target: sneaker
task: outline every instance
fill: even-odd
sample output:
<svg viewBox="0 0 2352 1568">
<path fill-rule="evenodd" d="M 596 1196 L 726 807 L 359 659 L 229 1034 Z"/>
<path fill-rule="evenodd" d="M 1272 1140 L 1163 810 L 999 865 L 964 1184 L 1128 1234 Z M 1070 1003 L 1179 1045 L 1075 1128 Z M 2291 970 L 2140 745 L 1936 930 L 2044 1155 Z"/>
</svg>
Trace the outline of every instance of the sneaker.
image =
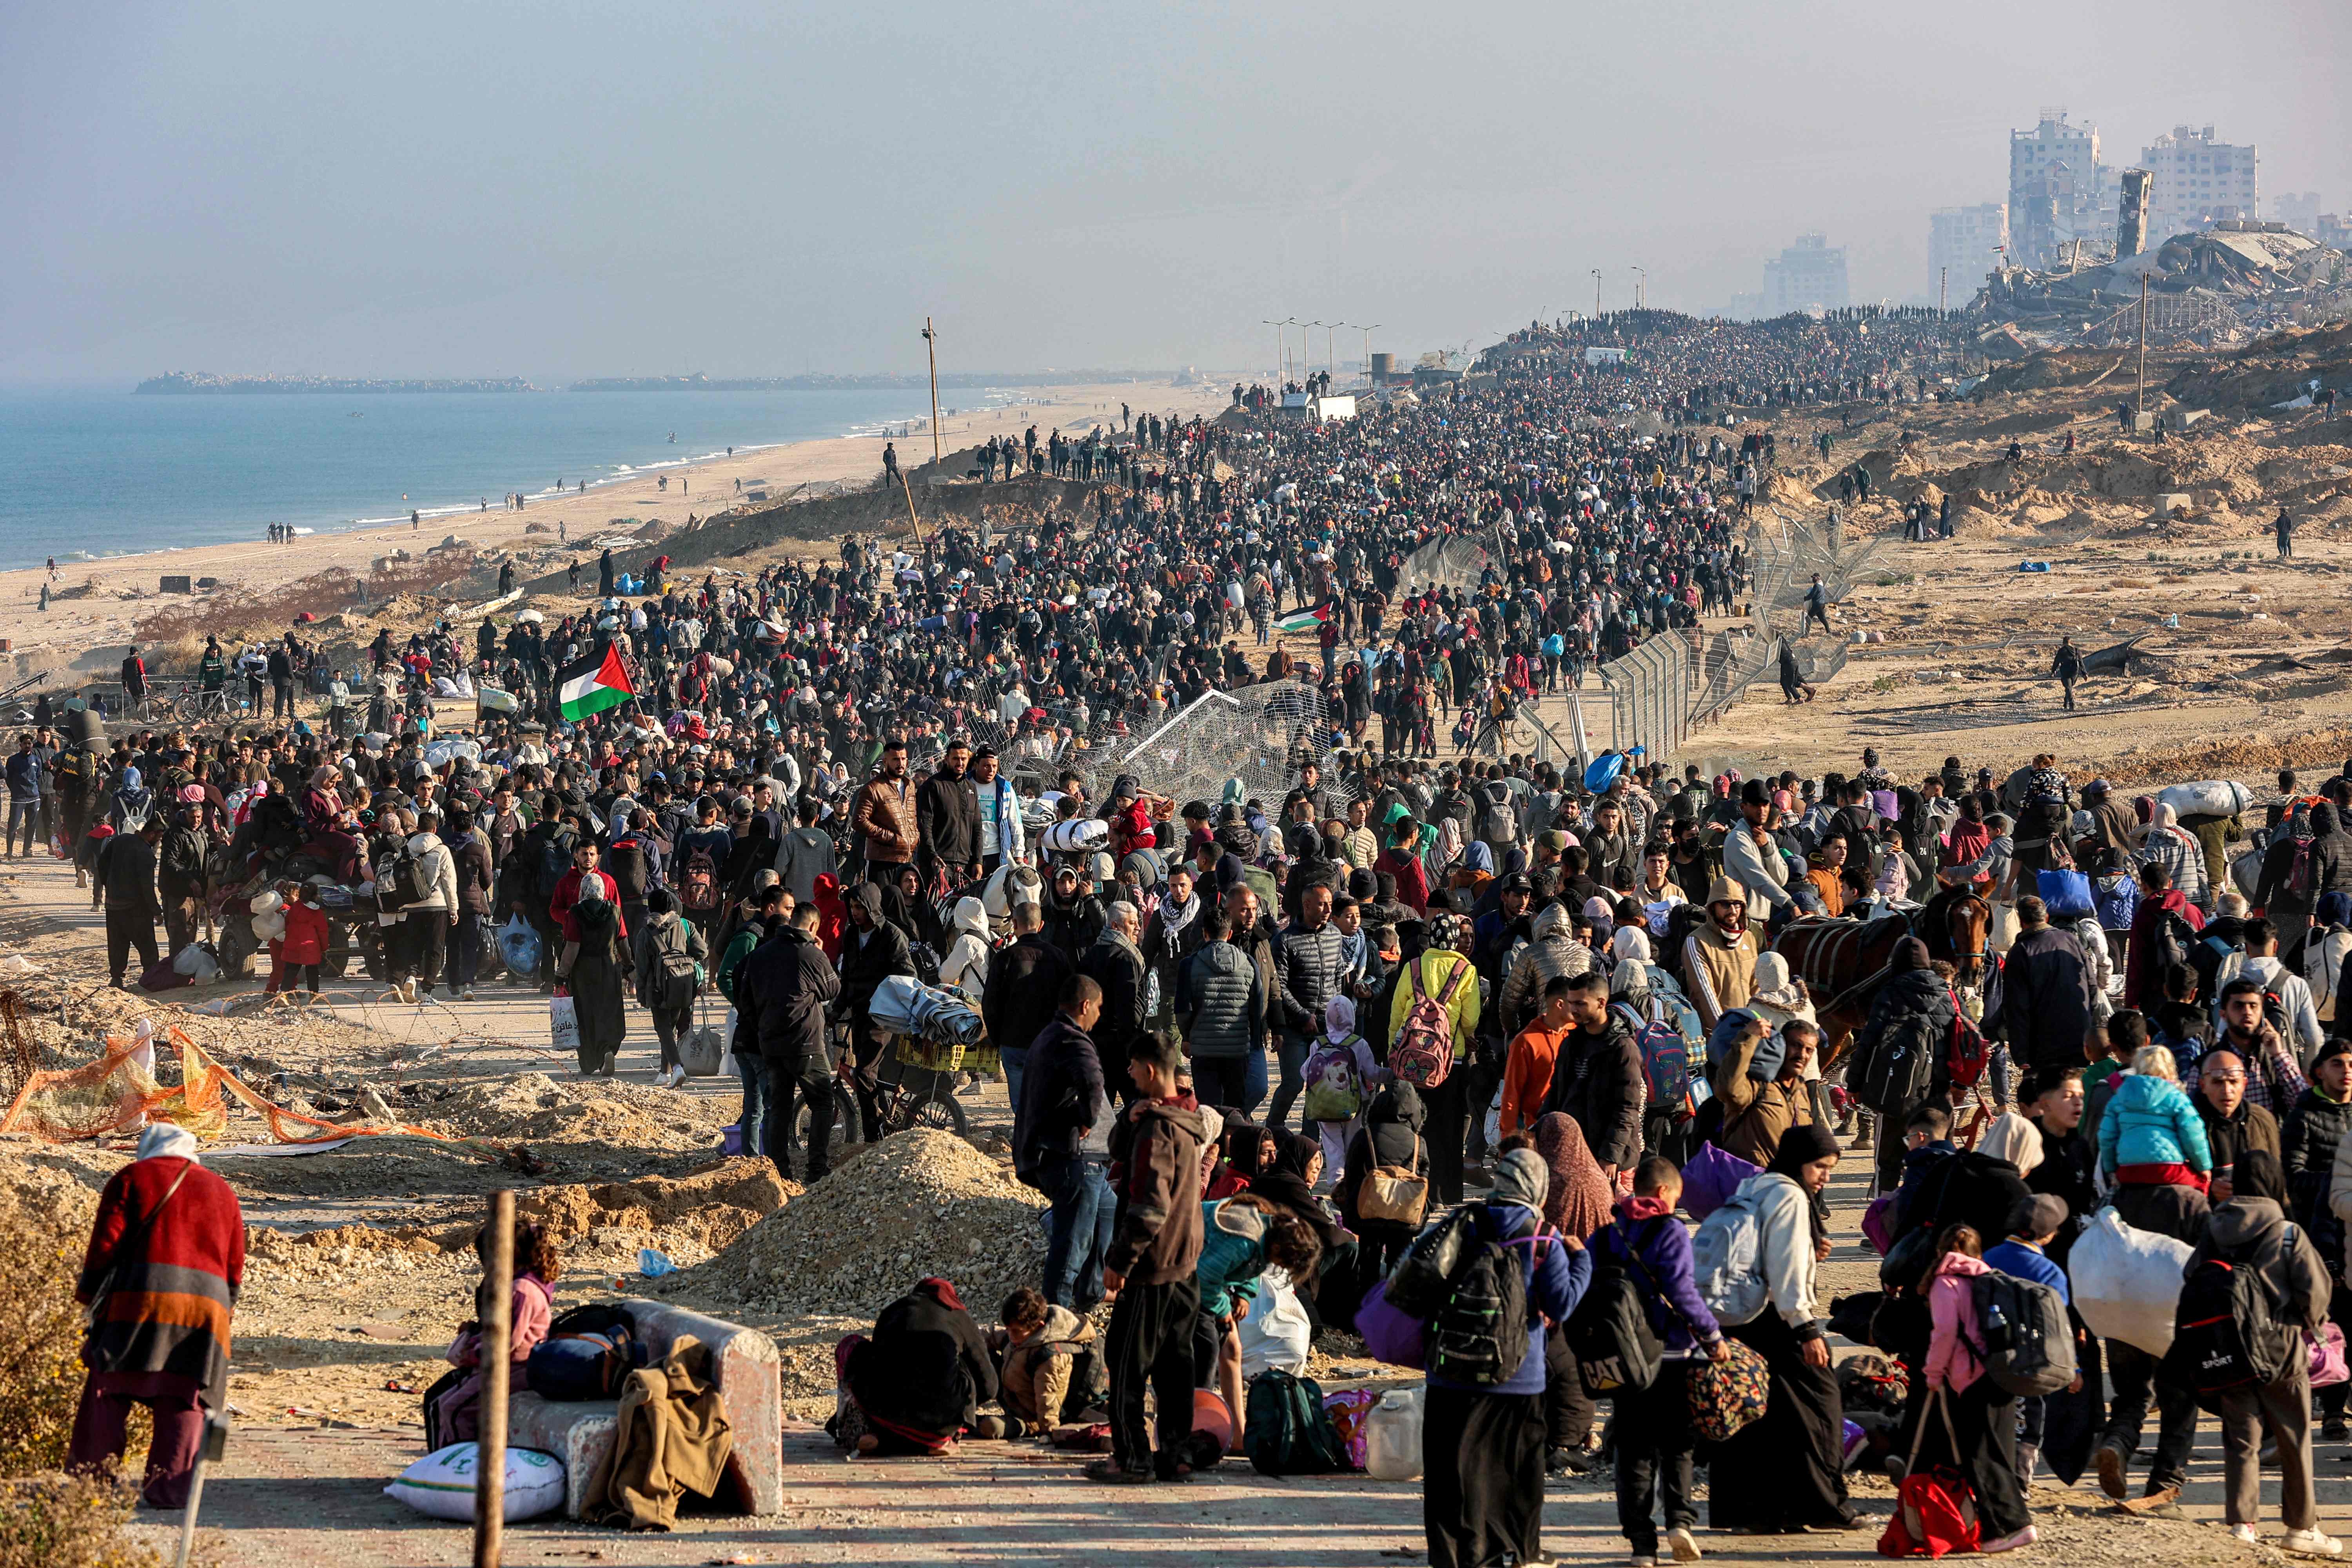
<svg viewBox="0 0 2352 1568">
<path fill-rule="evenodd" d="M 2231 1527 L 2230 1533 L 2234 1540 L 2250 1546 L 2259 1546 L 2262 1539 L 2260 1532 L 2252 1523 L 2240 1523 Z"/>
<path fill-rule="evenodd" d="M 1986 1554 L 1995 1554 L 2033 1545 L 2038 1540 L 2038 1531 L 2031 1524 L 2021 1531 L 1982 1544 L 1980 1551 Z"/>
<path fill-rule="evenodd" d="M 1656 1568 L 1657 1559 L 1655 1555 L 1637 1552 L 1630 1555 L 1627 1561 L 1630 1568 Z"/>
<path fill-rule="evenodd" d="M 1691 1531 L 1685 1527 L 1675 1527 L 1665 1531 L 1661 1542 L 1671 1553 L 1676 1563 L 1688 1563 L 1699 1560 L 1703 1553 Z"/>
<path fill-rule="evenodd" d="M 2341 1416 L 2327 1418 L 2323 1425 L 2320 1436 L 2323 1440 L 2338 1442 L 2352 1441 L 2352 1426 Z"/>
<path fill-rule="evenodd" d="M 2328 1536 L 2315 1529 L 2289 1531 L 2281 1542 L 2281 1549 L 2286 1552 L 2324 1557 L 2336 1557 L 2342 1552 L 2342 1543 L 2338 1539 Z"/>
<path fill-rule="evenodd" d="M 2110 1498 L 2118 1501 L 2124 1500 L 2127 1494 L 2126 1469 L 2126 1456 L 2119 1445 L 2103 1442 L 2095 1453 L 2094 1461 L 2102 1490 Z"/>
<path fill-rule="evenodd" d="M 462 988 L 457 999 L 461 1001 L 471 1002 L 476 999 L 474 990 L 470 985 Z"/>
</svg>

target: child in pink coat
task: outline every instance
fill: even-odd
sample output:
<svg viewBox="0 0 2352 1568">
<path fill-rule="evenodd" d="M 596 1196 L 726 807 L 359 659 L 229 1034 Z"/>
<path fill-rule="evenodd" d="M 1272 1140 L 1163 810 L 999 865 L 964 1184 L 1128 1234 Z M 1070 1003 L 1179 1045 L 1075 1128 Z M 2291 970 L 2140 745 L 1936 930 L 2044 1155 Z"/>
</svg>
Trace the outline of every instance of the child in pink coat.
<svg viewBox="0 0 2352 1568">
<path fill-rule="evenodd" d="M 1984 1336 L 1975 1296 L 1975 1280 L 1993 1271 L 1981 1259 L 1981 1240 L 1971 1226 L 1955 1224 L 1942 1231 L 1940 1254 L 1926 1286 L 1933 1329 L 1923 1373 L 1928 1391 L 1913 1405 L 1916 1419 L 1926 1424 L 1927 1438 L 1918 1450 L 1923 1467 L 1932 1453 L 1954 1465 L 1973 1489 L 1985 1539 L 1981 1551 L 1993 1554 L 2032 1544 L 2037 1540 L 2016 1468 L 2015 1445 L 2017 1413 L 2014 1396 L 1987 1375 L 1982 1361 Z"/>
</svg>

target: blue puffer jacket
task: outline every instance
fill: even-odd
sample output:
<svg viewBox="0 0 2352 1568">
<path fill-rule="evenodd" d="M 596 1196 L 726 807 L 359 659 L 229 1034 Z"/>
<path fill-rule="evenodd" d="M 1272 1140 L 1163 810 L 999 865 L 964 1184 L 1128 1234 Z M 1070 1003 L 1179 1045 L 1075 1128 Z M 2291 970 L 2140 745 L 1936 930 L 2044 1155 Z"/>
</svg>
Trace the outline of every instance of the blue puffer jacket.
<svg viewBox="0 0 2352 1568">
<path fill-rule="evenodd" d="M 2121 1077 L 2103 1112 L 2099 1131 L 2100 1167 L 2110 1176 L 2121 1166 L 2142 1164 L 2183 1164 L 2200 1173 L 2211 1171 L 2210 1152 L 2202 1121 L 2183 1088 L 2169 1079 L 2135 1073 Z"/>
</svg>

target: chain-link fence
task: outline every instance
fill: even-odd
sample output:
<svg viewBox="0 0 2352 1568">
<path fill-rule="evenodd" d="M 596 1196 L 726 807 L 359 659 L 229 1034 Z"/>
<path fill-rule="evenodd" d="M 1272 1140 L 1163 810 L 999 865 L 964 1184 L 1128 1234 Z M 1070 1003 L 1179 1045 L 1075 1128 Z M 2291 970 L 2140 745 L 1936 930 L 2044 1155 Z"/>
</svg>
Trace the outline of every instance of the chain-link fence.
<svg viewBox="0 0 2352 1568">
<path fill-rule="evenodd" d="M 1689 728 L 1716 721 L 1738 701 L 1751 684 L 1773 674 L 1777 664 L 1778 640 L 1767 632 L 1745 626 L 1716 633 L 1707 641 L 1696 671 L 1697 689 L 1690 703 Z"/>
<path fill-rule="evenodd" d="M 1500 565 L 1490 536 L 1450 536 L 1433 540 L 1406 558 L 1400 570 L 1399 583 L 1402 588 L 1450 586 L 1458 589 L 1476 588 L 1487 568 Z"/>
<path fill-rule="evenodd" d="M 1647 761 L 1657 763 L 1673 759 L 1688 731 L 1690 689 L 1694 661 L 1689 645 L 1678 635 L 1654 637 L 1620 658 L 1600 667 L 1599 672 L 1612 697 L 1614 746 L 1622 751 L 1640 745 Z"/>
<path fill-rule="evenodd" d="M 1850 644 L 1843 638 L 1826 637 L 1816 639 L 1793 641 L 1789 645 L 1793 652 L 1801 679 L 1809 684 L 1817 685 L 1832 678 L 1843 668 L 1850 655 Z"/>
</svg>

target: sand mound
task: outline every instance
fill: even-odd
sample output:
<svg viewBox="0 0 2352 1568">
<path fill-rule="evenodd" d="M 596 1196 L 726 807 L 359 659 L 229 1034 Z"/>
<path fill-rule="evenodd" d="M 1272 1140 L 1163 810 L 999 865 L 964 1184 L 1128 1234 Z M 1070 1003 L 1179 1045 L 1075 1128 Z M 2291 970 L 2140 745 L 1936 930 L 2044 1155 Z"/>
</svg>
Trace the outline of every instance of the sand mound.
<svg viewBox="0 0 2352 1568">
<path fill-rule="evenodd" d="M 467 1085 L 418 1108 L 432 1131 L 508 1142 L 579 1146 L 593 1145 L 677 1152 L 715 1147 L 725 1115 L 722 1098 L 685 1096 L 648 1085 L 615 1080 L 560 1081 L 542 1073 L 526 1073 L 514 1078 Z"/>
<path fill-rule="evenodd" d="M 949 1133 L 918 1130 L 895 1135 L 840 1168 L 757 1225 L 717 1258 L 678 1276 L 665 1293 L 718 1299 L 765 1312 L 840 1314 L 867 1320 L 924 1276 L 949 1278 L 977 1311 L 986 1315 L 1010 1289 L 1037 1280 L 1045 1240 L 1037 1217 L 1046 1200 L 1015 1180 L 1009 1170 Z"/>
</svg>

